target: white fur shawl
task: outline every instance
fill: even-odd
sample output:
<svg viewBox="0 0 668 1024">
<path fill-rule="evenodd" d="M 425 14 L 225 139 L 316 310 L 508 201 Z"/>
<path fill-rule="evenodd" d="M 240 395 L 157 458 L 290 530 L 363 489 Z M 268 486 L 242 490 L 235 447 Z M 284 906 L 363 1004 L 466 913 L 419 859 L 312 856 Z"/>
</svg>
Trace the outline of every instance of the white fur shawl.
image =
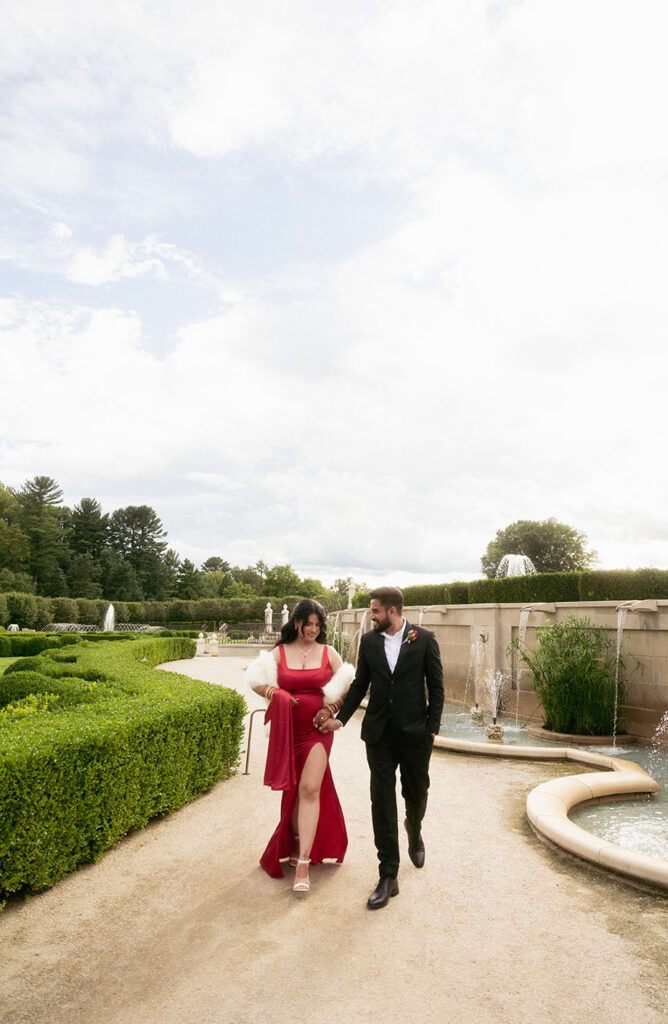
<svg viewBox="0 0 668 1024">
<path fill-rule="evenodd" d="M 277 686 L 277 664 L 272 655 L 269 651 L 261 651 L 258 656 L 250 665 L 246 671 L 246 678 L 249 685 L 256 692 L 261 688 L 267 685 L 273 686 Z"/>
<path fill-rule="evenodd" d="M 355 671 L 354 666 L 348 663 L 344 663 L 341 667 L 333 676 L 323 689 L 324 703 L 334 703 L 346 695 L 355 675 Z"/>
<path fill-rule="evenodd" d="M 261 688 L 268 685 L 277 686 L 277 664 L 272 654 L 268 651 L 261 651 L 258 656 L 251 664 L 246 671 L 246 678 L 249 685 L 256 692 Z M 323 689 L 324 703 L 333 703 L 345 696 L 355 675 L 354 666 L 345 662 Z"/>
</svg>

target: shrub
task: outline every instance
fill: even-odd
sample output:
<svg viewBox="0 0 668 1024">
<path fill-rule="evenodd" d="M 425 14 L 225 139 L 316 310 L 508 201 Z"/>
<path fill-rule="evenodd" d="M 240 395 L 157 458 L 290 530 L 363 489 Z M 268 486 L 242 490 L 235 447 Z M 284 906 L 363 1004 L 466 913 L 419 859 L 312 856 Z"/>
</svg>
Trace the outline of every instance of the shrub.
<svg viewBox="0 0 668 1024">
<path fill-rule="evenodd" d="M 76 600 L 77 612 L 75 621 L 79 624 L 102 625 L 109 602 L 96 599 L 88 599 L 80 598 Z"/>
<path fill-rule="evenodd" d="M 64 597 L 58 597 L 53 599 L 52 606 L 53 621 L 61 623 L 78 623 L 77 615 L 78 611 L 76 601 L 70 598 Z"/>
<path fill-rule="evenodd" d="M 412 585 L 401 588 L 406 606 L 415 606 L 438 605 L 451 603 L 451 597 L 449 585 L 440 582 L 440 584 Z M 354 596 L 352 602 L 353 608 L 368 608 L 370 600 L 370 590 L 359 590 Z"/>
<path fill-rule="evenodd" d="M 59 648 L 76 644 L 81 640 L 80 634 L 66 633 L 62 634 L 52 633 L 8 633 L 3 635 L 4 647 L 8 648 L 6 656 L 23 657 L 36 655 L 47 649 Z"/>
<path fill-rule="evenodd" d="M 144 601 L 144 607 L 145 621 L 149 624 L 161 625 L 167 621 L 167 602 L 159 601 Z"/>
<path fill-rule="evenodd" d="M 54 621 L 53 610 L 53 599 L 37 596 L 35 600 L 36 613 L 34 623 L 34 628 L 41 629 L 47 624 Z"/>
<path fill-rule="evenodd" d="M 616 645 L 605 626 L 596 626 L 588 619 L 570 615 L 563 621 L 536 628 L 537 643 L 535 649 L 520 646 L 518 638 L 514 638 L 508 649 L 509 654 L 516 651 L 533 676 L 534 689 L 543 709 L 546 729 L 559 732 L 586 735 L 606 735 L 615 732 L 614 710 L 615 705 Z M 624 694 L 624 662 L 620 657 L 620 674 L 618 692 L 618 706 L 622 702 Z"/>
<path fill-rule="evenodd" d="M 129 613 L 129 604 L 126 602 L 122 602 L 113 602 L 116 622 L 130 622 Z M 109 607 L 109 603 L 106 603 L 105 611 L 100 621 L 100 627 L 102 625 L 107 608 Z"/>
<path fill-rule="evenodd" d="M 490 603 L 522 603 L 552 601 L 579 601 L 579 573 L 542 573 L 527 575 L 475 580 L 469 584 L 469 603 L 475 604 Z"/>
<path fill-rule="evenodd" d="M 30 628 L 34 626 L 38 608 L 36 598 L 32 595 L 19 592 L 6 592 L 4 595 L 7 610 L 4 624 L 12 623 L 16 623 L 21 627 Z"/>
<path fill-rule="evenodd" d="M 9 608 L 4 594 L 0 593 L 0 628 L 5 624 L 9 623 Z"/>
<path fill-rule="evenodd" d="M 441 605 L 450 603 L 450 593 L 448 585 L 442 583 L 438 584 L 409 586 L 402 588 L 404 599 L 404 604 L 407 606 Z"/>
<path fill-rule="evenodd" d="M 461 581 L 457 581 L 449 584 L 450 595 L 451 603 L 455 605 L 463 605 L 469 603 L 469 583 Z"/>
<path fill-rule="evenodd" d="M 668 599 L 668 570 L 644 568 L 637 570 L 588 571 L 581 573 L 579 592 L 579 599 L 583 601 L 602 600 L 621 600 Z"/>
<path fill-rule="evenodd" d="M 138 624 L 142 624 L 146 622 L 146 616 L 143 602 L 128 602 L 126 612 L 127 618 L 119 619 L 117 615 L 116 621 L 123 621 Z"/>
<path fill-rule="evenodd" d="M 94 860 L 130 830 L 142 827 L 152 818 L 178 808 L 236 770 L 243 731 L 244 699 L 234 691 L 154 669 L 159 663 L 193 655 L 195 642 L 177 637 L 113 642 L 81 643 L 67 652 L 49 652 L 10 666 L 14 671 L 0 677 L 1 704 L 13 704 L 48 693 L 59 697 L 46 708 L 18 718 L 10 716 L 0 724 L 0 891 L 7 893 L 24 889 L 39 890 L 51 885 L 80 864 Z M 61 658 L 75 655 L 75 662 L 64 662 Z"/>
</svg>

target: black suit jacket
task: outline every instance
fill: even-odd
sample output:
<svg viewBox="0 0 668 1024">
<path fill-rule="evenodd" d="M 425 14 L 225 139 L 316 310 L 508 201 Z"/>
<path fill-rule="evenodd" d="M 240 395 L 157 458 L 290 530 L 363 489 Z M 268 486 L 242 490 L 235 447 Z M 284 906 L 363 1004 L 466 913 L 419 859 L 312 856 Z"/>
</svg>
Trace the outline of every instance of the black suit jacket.
<svg viewBox="0 0 668 1024">
<path fill-rule="evenodd" d="M 386 658 L 382 634 L 373 630 L 364 634 L 361 639 L 356 674 L 337 718 L 345 724 L 356 710 L 370 687 L 368 704 L 362 726 L 362 739 L 369 744 L 377 743 L 389 719 L 406 742 L 419 742 L 432 733 L 438 733 L 444 701 L 443 676 L 439 648 L 434 633 L 406 622 L 398 660 L 394 672 L 391 672 Z"/>
</svg>

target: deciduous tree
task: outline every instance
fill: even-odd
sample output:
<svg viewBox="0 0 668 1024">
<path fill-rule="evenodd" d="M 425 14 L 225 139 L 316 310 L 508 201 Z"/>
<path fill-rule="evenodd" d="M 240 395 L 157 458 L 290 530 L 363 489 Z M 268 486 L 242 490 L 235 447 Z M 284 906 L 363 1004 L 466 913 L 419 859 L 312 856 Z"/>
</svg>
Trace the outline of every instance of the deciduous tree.
<svg viewBox="0 0 668 1024">
<path fill-rule="evenodd" d="M 528 555 L 538 572 L 580 571 L 590 567 L 597 559 L 596 551 L 587 551 L 585 547 L 587 539 L 585 534 L 552 518 L 542 521 L 519 520 L 500 530 L 489 544 L 481 560 L 483 574 L 490 578 L 495 576 L 501 559 L 507 554 Z"/>
</svg>

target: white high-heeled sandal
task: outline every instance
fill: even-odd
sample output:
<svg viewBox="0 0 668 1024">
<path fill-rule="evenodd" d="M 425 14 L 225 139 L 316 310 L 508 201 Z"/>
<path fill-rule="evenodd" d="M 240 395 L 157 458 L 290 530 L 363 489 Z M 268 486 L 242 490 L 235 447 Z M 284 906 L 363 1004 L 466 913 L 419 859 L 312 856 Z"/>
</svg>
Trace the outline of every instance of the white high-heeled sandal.
<svg viewBox="0 0 668 1024">
<path fill-rule="evenodd" d="M 294 881 L 293 890 L 297 895 L 304 895 L 310 891 L 310 880 L 307 873 L 307 880 Z M 310 864 L 310 859 L 303 860 L 299 859 L 297 861 L 297 865 L 306 864 Z"/>
</svg>

